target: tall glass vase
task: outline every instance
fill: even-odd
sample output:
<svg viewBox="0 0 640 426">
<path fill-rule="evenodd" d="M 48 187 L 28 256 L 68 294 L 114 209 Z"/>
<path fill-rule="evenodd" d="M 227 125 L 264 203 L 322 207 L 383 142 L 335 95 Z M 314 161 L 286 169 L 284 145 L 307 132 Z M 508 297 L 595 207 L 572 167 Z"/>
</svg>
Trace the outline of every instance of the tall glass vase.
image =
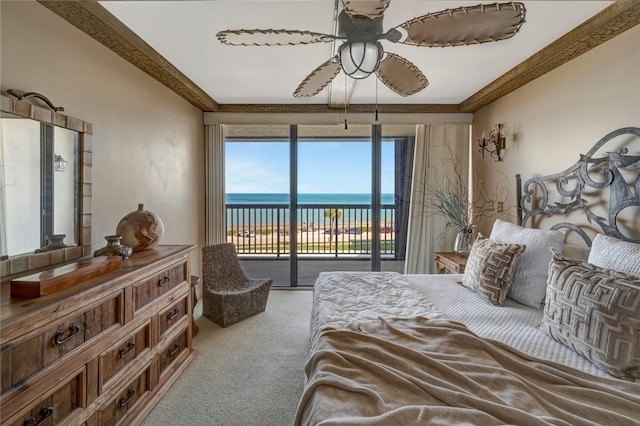
<svg viewBox="0 0 640 426">
<path fill-rule="evenodd" d="M 461 253 L 466 253 L 470 252 L 472 246 L 474 241 L 473 232 L 473 228 L 469 226 L 463 226 L 459 228 L 459 229 L 455 239 L 453 248 L 454 252 Z"/>
</svg>

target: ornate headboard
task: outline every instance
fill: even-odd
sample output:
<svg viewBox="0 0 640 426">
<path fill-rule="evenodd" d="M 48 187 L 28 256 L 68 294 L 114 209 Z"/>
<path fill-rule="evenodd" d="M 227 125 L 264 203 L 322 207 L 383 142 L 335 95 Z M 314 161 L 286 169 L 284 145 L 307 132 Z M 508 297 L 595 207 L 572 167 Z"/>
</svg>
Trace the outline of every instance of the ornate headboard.
<svg viewBox="0 0 640 426">
<path fill-rule="evenodd" d="M 591 238 L 585 228 L 583 218 L 591 225 L 595 225 L 596 231 L 622 240 L 640 243 L 640 228 L 637 224 L 640 220 L 640 127 L 626 127 L 611 132 L 598 141 L 586 154 L 581 154 L 578 162 L 561 172 L 546 176 L 529 178 L 522 186 L 521 176 L 516 174 L 518 203 L 517 216 L 518 225 L 531 226 L 530 221 L 559 214 L 572 216 L 572 222 L 563 221 L 554 224 L 551 229 L 567 228 L 577 233 L 591 247 Z M 600 151 L 606 144 L 606 148 Z"/>
</svg>

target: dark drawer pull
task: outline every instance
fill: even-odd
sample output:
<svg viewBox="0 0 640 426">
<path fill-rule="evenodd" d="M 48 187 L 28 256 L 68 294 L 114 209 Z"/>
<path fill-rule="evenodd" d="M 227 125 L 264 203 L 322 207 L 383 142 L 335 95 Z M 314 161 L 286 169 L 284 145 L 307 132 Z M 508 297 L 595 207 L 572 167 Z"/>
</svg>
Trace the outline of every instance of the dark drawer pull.
<svg viewBox="0 0 640 426">
<path fill-rule="evenodd" d="M 118 404 L 120 408 L 122 408 L 127 405 L 135 393 L 134 389 L 130 389 L 132 388 L 128 389 L 126 396 L 124 396 L 120 399 L 119 404 Z"/>
<path fill-rule="evenodd" d="M 42 419 L 36 424 L 34 425 L 34 424 L 36 420 L 34 417 L 30 417 L 24 421 L 24 426 L 42 426 L 52 415 L 54 410 L 53 407 L 49 406 L 44 406 L 46 407 L 42 407 L 40 414 L 42 415 Z"/>
<path fill-rule="evenodd" d="M 79 327 L 75 324 L 71 324 L 69 327 L 70 334 L 65 338 L 61 339 L 62 336 L 64 336 L 64 332 L 60 330 L 56 331 L 56 333 L 54 337 L 54 344 L 57 345 L 61 345 L 65 343 L 67 341 L 73 336 L 79 332 Z"/>
<path fill-rule="evenodd" d="M 170 282 L 170 278 L 167 276 L 166 276 L 157 282 L 159 286 L 164 286 L 164 285 L 169 283 Z"/>
<path fill-rule="evenodd" d="M 133 342 L 128 342 L 127 345 L 127 349 L 120 349 L 119 353 L 118 354 L 121 359 L 125 357 L 129 352 L 135 348 L 135 343 Z"/>
<path fill-rule="evenodd" d="M 171 357 L 175 356 L 179 351 L 180 350 L 180 346 L 179 344 L 175 344 L 172 348 L 173 349 L 169 350 L 168 355 Z"/>
<path fill-rule="evenodd" d="M 171 320 L 175 318 L 180 312 L 181 311 L 177 308 L 176 308 L 168 314 L 168 320 Z"/>
</svg>

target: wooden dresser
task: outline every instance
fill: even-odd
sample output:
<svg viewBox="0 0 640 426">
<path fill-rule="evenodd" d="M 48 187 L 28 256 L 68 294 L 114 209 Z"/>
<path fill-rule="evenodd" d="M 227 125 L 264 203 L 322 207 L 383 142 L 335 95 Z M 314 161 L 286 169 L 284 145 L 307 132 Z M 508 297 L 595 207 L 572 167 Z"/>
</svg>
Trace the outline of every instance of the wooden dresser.
<svg viewBox="0 0 640 426">
<path fill-rule="evenodd" d="M 2 282 L 0 308 L 0 372 L 1 376 L 0 423 L 6 425 L 72 424 L 77 425 L 136 425 L 142 421 L 192 360 L 194 356 L 191 346 L 191 296 L 189 255 L 195 246 L 158 246 L 153 249 L 136 253 L 124 261 L 121 268 L 49 295 L 37 298 L 10 298 L 10 282 Z"/>
</svg>

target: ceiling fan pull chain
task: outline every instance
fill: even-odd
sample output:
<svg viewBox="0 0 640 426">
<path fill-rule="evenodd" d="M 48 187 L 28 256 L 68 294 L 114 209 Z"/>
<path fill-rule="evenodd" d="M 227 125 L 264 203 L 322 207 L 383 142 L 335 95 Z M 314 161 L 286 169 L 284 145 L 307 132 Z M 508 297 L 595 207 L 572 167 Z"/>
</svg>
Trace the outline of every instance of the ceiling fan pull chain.
<svg viewBox="0 0 640 426">
<path fill-rule="evenodd" d="M 345 104 L 345 112 L 344 125 L 345 125 L 344 129 L 346 130 L 348 129 L 347 118 L 347 78 L 346 73 L 344 78 L 344 82 Z"/>
<path fill-rule="evenodd" d="M 374 119 L 377 123 L 378 119 L 378 79 L 376 79 L 375 84 L 375 108 Z"/>
</svg>

